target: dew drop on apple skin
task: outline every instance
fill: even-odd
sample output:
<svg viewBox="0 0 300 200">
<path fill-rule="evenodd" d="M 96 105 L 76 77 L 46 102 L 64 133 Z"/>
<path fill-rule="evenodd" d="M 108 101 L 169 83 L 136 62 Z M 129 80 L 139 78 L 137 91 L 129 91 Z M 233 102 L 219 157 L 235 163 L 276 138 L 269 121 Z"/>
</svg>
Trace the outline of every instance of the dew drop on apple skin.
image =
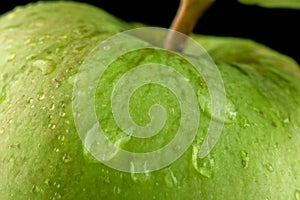
<svg viewBox="0 0 300 200">
<path fill-rule="evenodd" d="M 16 53 L 14 52 L 15 53 L 11 53 L 7 59 L 8 62 L 13 61 L 16 57 Z"/>
<path fill-rule="evenodd" d="M 0 104 L 4 102 L 6 99 L 6 89 L 4 86 L 0 91 Z"/>
<path fill-rule="evenodd" d="M 166 174 L 164 178 L 165 182 L 168 187 L 172 187 L 177 186 L 178 182 L 178 181 L 173 171 L 169 168 L 166 169 Z"/>
<path fill-rule="evenodd" d="M 113 191 L 114 194 L 120 194 L 121 192 L 121 190 L 119 186 L 114 186 Z"/>
<path fill-rule="evenodd" d="M 111 49 L 111 46 L 107 45 L 105 45 L 104 47 L 103 45 L 103 50 L 107 51 Z"/>
<path fill-rule="evenodd" d="M 38 60 L 36 60 L 32 62 L 32 67 L 36 67 L 40 69 L 42 73 L 42 74 L 47 75 L 52 73 L 56 68 L 56 66 L 54 62 L 50 60 L 40 59 Z"/>
<path fill-rule="evenodd" d="M 267 171 L 272 172 L 274 172 L 274 168 L 271 163 L 267 163 L 265 166 L 267 170 Z"/>
<path fill-rule="evenodd" d="M 52 103 L 49 108 L 50 112 L 51 111 L 55 109 L 55 105 L 56 104 Z"/>
<path fill-rule="evenodd" d="M 249 164 L 249 159 L 250 161 L 249 157 L 248 152 L 244 150 L 243 149 L 240 153 L 241 163 L 243 167 L 243 168 L 247 168 Z"/>
<path fill-rule="evenodd" d="M 62 160 L 65 164 L 69 163 L 73 161 L 73 159 L 70 155 L 66 154 L 64 154 L 62 158 Z"/>
<path fill-rule="evenodd" d="M 30 192 L 33 193 L 43 193 L 44 192 L 43 189 L 41 189 L 38 185 L 34 184 L 31 188 Z"/>
<path fill-rule="evenodd" d="M 38 100 L 41 101 L 45 99 L 45 94 L 44 93 L 40 93 L 38 96 Z"/>
<path fill-rule="evenodd" d="M 56 127 L 57 126 L 53 123 L 50 123 L 48 126 L 49 129 L 54 130 Z"/>
<path fill-rule="evenodd" d="M 149 180 L 151 174 L 150 173 L 147 169 L 143 170 L 146 172 L 142 173 L 136 173 L 135 171 L 135 167 L 133 162 L 132 161 L 130 165 L 131 165 L 130 171 L 131 169 L 131 177 L 134 182 L 139 183 L 144 182 L 148 180 Z"/>
<path fill-rule="evenodd" d="M 60 193 L 56 192 L 55 193 L 53 198 L 52 196 L 52 200 L 61 199 L 62 197 Z"/>
<path fill-rule="evenodd" d="M 295 193 L 295 198 L 296 200 L 300 200 L 300 190 L 296 190 Z"/>
<path fill-rule="evenodd" d="M 234 122 L 237 118 L 237 113 L 235 104 L 228 98 L 226 99 L 225 112 L 225 116 L 220 116 L 219 117 L 219 113 L 213 113 L 212 110 L 213 106 L 212 103 L 213 103 L 211 98 L 209 94 L 205 94 L 205 92 L 200 90 L 198 90 L 197 93 L 198 102 L 201 109 L 204 113 L 206 115 L 216 121 L 223 122 L 223 120 L 226 124 L 229 124 Z M 225 117 L 225 121 L 224 121 L 224 117 Z"/>
<path fill-rule="evenodd" d="M 214 173 L 215 166 L 215 162 L 214 158 L 210 155 L 206 156 L 207 157 L 201 158 L 199 157 L 200 145 L 193 145 L 192 160 L 192 164 L 193 166 L 199 174 L 207 178 L 212 178 Z"/>
<path fill-rule="evenodd" d="M 4 127 L 0 127 L 0 135 L 3 135 L 5 132 L 5 128 Z"/>
</svg>

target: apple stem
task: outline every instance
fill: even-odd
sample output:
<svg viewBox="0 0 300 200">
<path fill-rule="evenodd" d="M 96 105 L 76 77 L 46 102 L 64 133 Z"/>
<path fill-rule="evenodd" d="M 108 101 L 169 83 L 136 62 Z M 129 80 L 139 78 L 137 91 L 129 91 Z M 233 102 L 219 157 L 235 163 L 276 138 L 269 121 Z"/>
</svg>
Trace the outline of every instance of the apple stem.
<svg viewBox="0 0 300 200">
<path fill-rule="evenodd" d="M 171 25 L 170 29 L 171 29 L 168 34 L 165 41 L 165 48 L 170 50 L 181 51 L 183 50 L 185 43 L 185 38 L 187 37 L 178 37 L 180 34 L 175 33 L 178 32 L 188 35 L 192 32 L 197 23 L 199 19 L 213 3 L 216 0 L 181 0 L 177 13 Z"/>
</svg>

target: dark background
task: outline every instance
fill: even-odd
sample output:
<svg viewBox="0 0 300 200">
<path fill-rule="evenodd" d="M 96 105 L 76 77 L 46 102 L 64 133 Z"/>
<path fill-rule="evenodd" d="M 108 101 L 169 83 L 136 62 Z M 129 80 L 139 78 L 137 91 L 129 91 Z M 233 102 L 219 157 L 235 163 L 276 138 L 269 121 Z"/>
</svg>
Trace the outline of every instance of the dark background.
<svg viewBox="0 0 300 200">
<path fill-rule="evenodd" d="M 300 53 L 299 49 L 300 43 L 300 32 L 299 28 L 300 24 L 300 10 L 286 9 L 273 9 L 263 8 L 256 6 L 243 5 L 234 0 L 217 0 L 214 4 L 198 23 L 194 31 L 196 33 L 223 36 L 227 36 L 247 38 L 251 39 L 266 45 L 282 53 L 290 56 L 300 63 Z M 99 0 L 97 1 L 87 0 L 80 2 L 85 2 L 97 6 L 126 21 L 130 21 L 141 22 L 153 26 L 159 26 L 168 28 L 171 23 L 179 4 L 179 0 L 152 0 L 148 1 L 144 0 Z M 19 5 L 23 5 L 35 1 L 25 0 L 0 1 L 0 12 L 1 14 L 10 10 Z"/>
</svg>

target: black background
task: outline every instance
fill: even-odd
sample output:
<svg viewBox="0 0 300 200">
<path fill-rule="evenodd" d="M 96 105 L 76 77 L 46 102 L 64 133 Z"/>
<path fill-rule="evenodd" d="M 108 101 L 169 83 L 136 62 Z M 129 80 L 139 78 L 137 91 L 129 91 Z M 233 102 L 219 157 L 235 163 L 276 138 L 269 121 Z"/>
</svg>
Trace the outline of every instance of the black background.
<svg viewBox="0 0 300 200">
<path fill-rule="evenodd" d="M 300 43 L 300 32 L 299 28 L 300 24 L 300 10 L 286 9 L 273 9 L 263 8 L 256 6 L 243 5 L 234 0 L 217 0 L 207 13 L 199 21 L 194 31 L 195 33 L 224 36 L 247 38 L 251 39 L 266 45 L 282 53 L 290 56 L 300 63 L 300 53 L 299 49 Z M 118 17 L 126 21 L 131 22 L 131 21 L 144 23 L 153 26 L 159 26 L 168 28 L 171 23 L 179 4 L 179 0 L 153 0 L 149 1 L 143 0 L 101 0 L 95 1 L 87 0 L 80 2 L 85 2 L 97 6 Z M 19 5 L 23 5 L 35 1 L 23 0 L 15 1 L 0 1 L 0 13 L 4 13 Z"/>
</svg>

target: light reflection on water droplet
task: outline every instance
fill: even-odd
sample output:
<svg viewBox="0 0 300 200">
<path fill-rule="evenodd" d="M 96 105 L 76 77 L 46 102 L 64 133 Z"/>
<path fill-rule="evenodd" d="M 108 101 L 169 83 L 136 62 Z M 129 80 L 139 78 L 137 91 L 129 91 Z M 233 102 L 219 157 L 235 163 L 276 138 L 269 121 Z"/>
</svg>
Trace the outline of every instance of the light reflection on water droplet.
<svg viewBox="0 0 300 200">
<path fill-rule="evenodd" d="M 249 159 L 248 152 L 244 150 L 243 149 L 240 153 L 241 163 L 243 167 L 243 168 L 247 168 L 249 163 Z"/>
</svg>

